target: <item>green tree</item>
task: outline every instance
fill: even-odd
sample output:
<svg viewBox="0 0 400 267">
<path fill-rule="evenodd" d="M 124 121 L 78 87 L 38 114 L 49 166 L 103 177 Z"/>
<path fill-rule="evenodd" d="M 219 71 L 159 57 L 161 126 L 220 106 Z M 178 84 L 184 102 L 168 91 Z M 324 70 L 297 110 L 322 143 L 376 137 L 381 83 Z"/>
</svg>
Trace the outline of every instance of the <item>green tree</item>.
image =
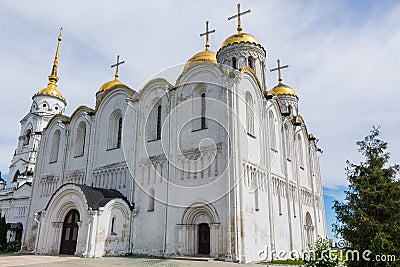
<svg viewBox="0 0 400 267">
<path fill-rule="evenodd" d="M 362 141 L 357 142 L 358 150 L 364 158 L 364 161 L 357 165 L 347 161 L 346 173 L 349 183 L 349 187 L 345 194 L 345 199 L 344 203 L 336 201 L 333 208 L 336 210 L 337 223 L 333 224 L 333 228 L 337 236 L 344 238 L 349 244 L 351 249 L 359 251 L 360 255 L 367 250 L 373 253 L 368 256 L 372 261 L 367 261 L 363 260 L 361 255 L 359 261 L 355 260 L 346 262 L 348 266 L 360 266 L 364 267 L 373 266 L 399 266 L 399 261 L 393 262 L 381 262 L 373 261 L 376 255 L 395 255 L 398 261 L 400 257 L 400 183 L 396 180 L 396 176 L 399 171 L 399 165 L 387 166 L 390 158 L 390 153 L 386 152 L 387 147 L 387 143 L 379 139 L 380 135 L 379 127 L 373 127 L 368 136 Z"/>
<path fill-rule="evenodd" d="M 7 226 L 5 216 L 1 216 L 1 212 L 0 215 L 0 246 L 2 246 L 6 244 L 7 242 Z"/>
</svg>

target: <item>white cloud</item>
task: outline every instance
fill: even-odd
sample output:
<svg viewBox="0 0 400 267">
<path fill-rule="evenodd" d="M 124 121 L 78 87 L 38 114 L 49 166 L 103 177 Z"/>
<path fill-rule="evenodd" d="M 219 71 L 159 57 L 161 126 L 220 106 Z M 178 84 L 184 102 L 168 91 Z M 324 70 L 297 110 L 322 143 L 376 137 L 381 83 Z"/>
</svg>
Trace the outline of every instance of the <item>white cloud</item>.
<svg viewBox="0 0 400 267">
<path fill-rule="evenodd" d="M 183 63 L 192 55 L 203 48 L 203 41 L 198 36 L 204 29 L 204 20 L 210 20 L 210 26 L 217 30 L 211 39 L 212 49 L 217 50 L 224 39 L 235 31 L 235 22 L 228 22 L 227 17 L 236 11 L 236 3 L 223 1 L 170 1 L 2 1 L 0 8 L 0 31 L 2 35 L 0 46 L 0 75 L 2 82 L 2 103 L 0 107 L 2 130 L 0 134 L 0 168 L 6 173 L 19 133 L 19 120 L 28 112 L 32 95 L 46 85 L 53 58 L 59 26 L 64 26 L 64 31 L 60 59 L 59 88 L 68 101 L 67 113 L 71 113 L 76 107 L 82 104 L 93 106 L 95 93 L 102 83 L 113 78 L 113 71 L 109 68 L 118 53 L 127 62 L 120 70 L 120 79 L 135 89 L 156 72 L 172 65 Z M 243 9 L 252 8 L 252 13 L 243 18 L 244 30 L 256 36 L 268 51 L 268 69 L 273 66 L 277 57 L 290 67 L 284 74 L 284 81 L 292 86 L 300 97 L 300 109 L 307 123 L 308 129 L 318 137 L 324 153 L 321 158 L 322 174 L 326 187 L 345 185 L 344 167 L 346 159 L 356 162 L 360 160 L 354 143 L 366 135 L 373 124 L 382 126 L 383 138 L 389 142 L 393 158 L 398 160 L 400 156 L 398 135 L 400 114 L 397 110 L 397 87 L 400 83 L 400 77 L 397 73 L 400 68 L 400 22 L 398 18 L 400 6 L 389 2 L 365 2 L 361 5 L 343 1 L 277 1 L 242 1 Z M 268 73 L 268 86 L 274 86 L 276 79 L 275 74 Z"/>
</svg>

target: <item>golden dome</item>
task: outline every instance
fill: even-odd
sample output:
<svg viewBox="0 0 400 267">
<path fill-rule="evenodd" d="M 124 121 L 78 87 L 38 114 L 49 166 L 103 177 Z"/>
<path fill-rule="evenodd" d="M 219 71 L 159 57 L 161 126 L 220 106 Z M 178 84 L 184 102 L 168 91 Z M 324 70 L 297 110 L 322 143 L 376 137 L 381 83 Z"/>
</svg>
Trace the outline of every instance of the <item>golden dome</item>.
<svg viewBox="0 0 400 267">
<path fill-rule="evenodd" d="M 221 49 L 227 46 L 232 45 L 236 43 L 238 44 L 244 42 L 242 43 L 247 43 L 256 45 L 261 46 L 260 42 L 253 36 L 249 34 L 240 32 L 239 32 L 235 34 L 234 34 L 226 39 L 222 44 L 221 47 Z"/>
<path fill-rule="evenodd" d="M 216 54 L 216 53 L 209 50 L 204 50 L 206 51 L 202 51 L 192 56 L 187 62 L 187 64 L 200 61 L 203 62 L 217 63 Z"/>
<path fill-rule="evenodd" d="M 187 62 L 184 69 L 186 69 L 192 64 L 196 62 L 207 62 L 217 64 L 216 53 L 207 49 L 205 50 L 200 52 L 192 56 Z"/>
<path fill-rule="evenodd" d="M 271 94 L 276 96 L 281 95 L 289 95 L 297 97 L 297 96 L 295 92 L 291 87 L 280 82 L 280 83 L 270 90 L 269 89 L 268 94 Z"/>
<path fill-rule="evenodd" d="M 54 83 L 50 82 L 46 88 L 44 88 L 35 94 L 34 95 L 34 96 L 41 95 L 48 95 L 56 97 L 66 102 L 66 100 L 62 95 L 57 89 L 56 85 Z"/>
<path fill-rule="evenodd" d="M 129 88 L 129 87 L 124 84 L 121 81 L 120 82 L 116 76 L 114 79 L 105 83 L 99 88 L 98 92 L 108 91 L 109 90 L 113 89 L 117 87 L 122 87 L 130 89 Z"/>
</svg>

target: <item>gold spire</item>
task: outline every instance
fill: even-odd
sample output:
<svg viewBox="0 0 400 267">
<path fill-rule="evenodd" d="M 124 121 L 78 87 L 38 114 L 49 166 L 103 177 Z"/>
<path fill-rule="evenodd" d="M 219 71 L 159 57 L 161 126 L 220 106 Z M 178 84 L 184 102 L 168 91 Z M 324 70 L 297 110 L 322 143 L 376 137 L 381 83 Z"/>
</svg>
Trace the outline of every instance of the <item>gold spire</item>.
<svg viewBox="0 0 400 267">
<path fill-rule="evenodd" d="M 215 33 L 215 30 L 213 30 L 209 31 L 209 26 L 208 28 L 209 22 L 210 21 L 206 21 L 206 32 L 200 34 L 200 37 L 205 36 L 206 36 L 205 49 L 207 51 L 208 51 L 210 46 L 209 41 L 209 34 L 214 33 Z"/>
<path fill-rule="evenodd" d="M 237 4 L 238 13 L 228 18 L 228 20 L 230 20 L 236 18 L 238 19 L 238 24 L 237 28 L 238 34 L 241 34 L 242 32 L 241 19 L 239 18 L 243 15 L 250 13 L 251 11 L 250 9 L 246 11 L 242 12 L 240 12 L 240 4 Z"/>
<path fill-rule="evenodd" d="M 57 82 L 59 79 L 57 75 L 58 67 L 58 61 L 60 45 L 62 38 L 62 30 L 63 28 L 61 26 L 60 31 L 58 38 L 58 42 L 55 56 L 53 64 L 51 73 L 48 77 L 49 82 L 46 88 L 44 88 L 35 94 L 35 96 L 38 95 L 50 95 L 58 98 L 66 102 L 65 98 L 62 95 L 57 89 Z"/>
<path fill-rule="evenodd" d="M 61 26 L 60 31 L 58 38 L 58 42 L 55 56 L 51 73 L 49 77 L 48 76 L 49 82 L 55 85 L 59 79 L 57 75 L 58 67 L 58 61 L 60 44 L 62 39 L 62 32 L 63 28 Z"/>
</svg>

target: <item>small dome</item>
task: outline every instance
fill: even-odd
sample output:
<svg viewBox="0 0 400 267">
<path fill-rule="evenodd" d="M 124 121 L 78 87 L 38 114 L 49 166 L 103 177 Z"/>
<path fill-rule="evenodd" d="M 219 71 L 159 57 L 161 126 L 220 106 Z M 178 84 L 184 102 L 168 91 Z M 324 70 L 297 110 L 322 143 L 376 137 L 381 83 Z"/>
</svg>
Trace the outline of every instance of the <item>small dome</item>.
<svg viewBox="0 0 400 267">
<path fill-rule="evenodd" d="M 114 78 L 114 79 L 105 83 L 99 88 L 98 92 L 104 92 L 112 89 L 118 87 L 122 87 L 130 89 L 129 88 L 129 87 L 124 84 L 120 81 L 119 82 L 118 78 Z"/>
<path fill-rule="evenodd" d="M 48 95 L 53 96 L 62 100 L 65 102 L 66 102 L 66 100 L 62 95 L 57 89 L 56 85 L 55 84 L 50 82 L 46 88 L 44 88 L 35 94 L 34 95 L 34 96 L 41 95 Z"/>
<path fill-rule="evenodd" d="M 244 42 L 242 43 L 247 43 L 256 45 L 261 46 L 260 42 L 253 36 L 249 34 L 240 32 L 240 33 L 233 34 L 233 35 L 229 37 L 222 43 L 221 48 L 221 49 L 227 46 L 232 45 L 236 43 L 238 44 Z"/>
<path fill-rule="evenodd" d="M 207 62 L 217 64 L 216 53 L 207 49 L 205 50 L 200 52 L 192 56 L 187 62 L 184 69 L 186 70 L 190 65 L 196 62 Z"/>
<path fill-rule="evenodd" d="M 270 90 L 269 89 L 268 94 L 271 94 L 276 96 L 281 95 L 289 95 L 297 97 L 296 93 L 295 92 L 291 87 L 280 82 L 280 83 Z"/>
</svg>

